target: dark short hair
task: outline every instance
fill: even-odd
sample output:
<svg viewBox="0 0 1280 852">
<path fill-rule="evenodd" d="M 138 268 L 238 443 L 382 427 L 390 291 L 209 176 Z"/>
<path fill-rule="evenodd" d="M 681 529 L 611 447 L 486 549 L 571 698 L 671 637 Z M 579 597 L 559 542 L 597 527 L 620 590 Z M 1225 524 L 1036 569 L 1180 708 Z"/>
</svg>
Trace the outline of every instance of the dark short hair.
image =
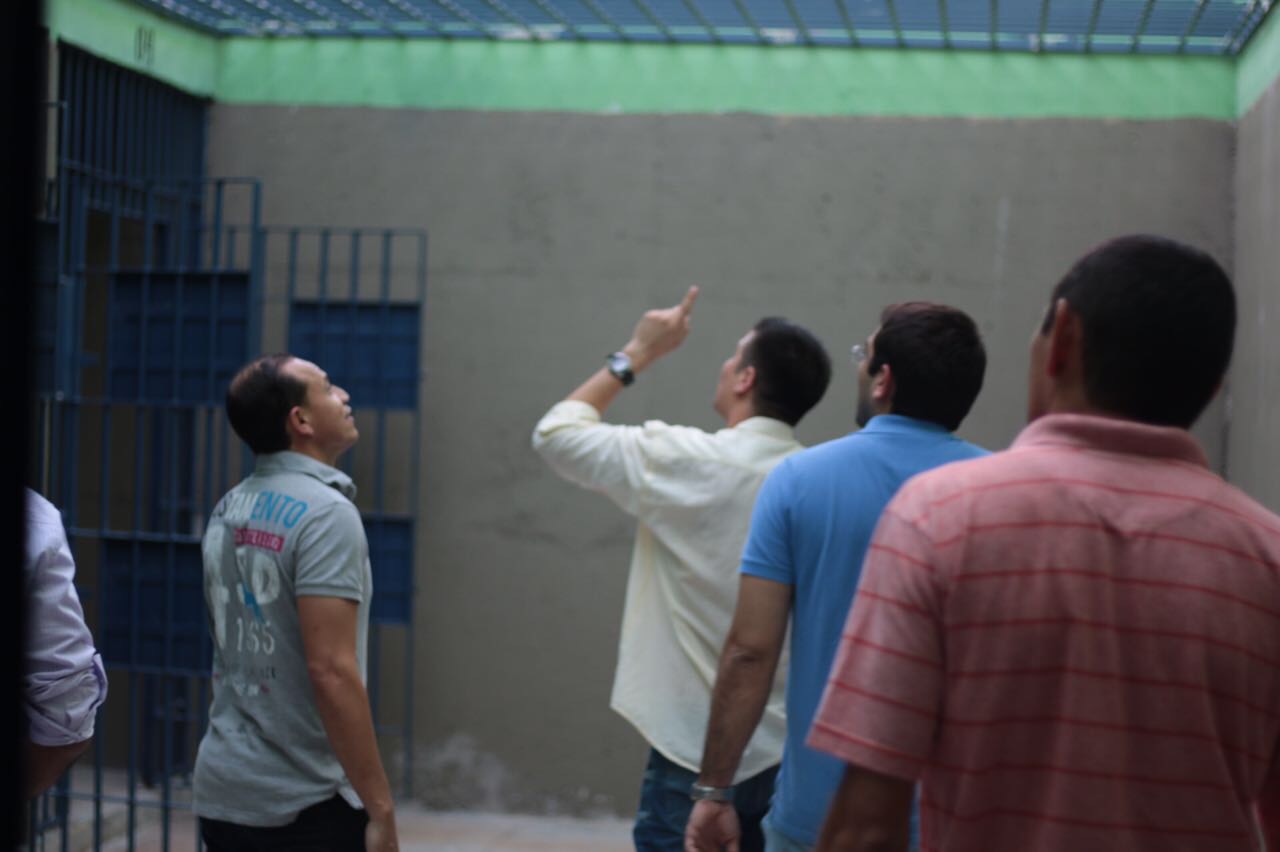
<svg viewBox="0 0 1280 852">
<path fill-rule="evenodd" d="M 756 375 L 753 391 L 753 406 L 756 414 L 780 420 L 794 426 L 821 400 L 830 382 L 831 366 L 830 358 L 820 341 L 807 329 L 781 318 L 765 317 L 753 327 L 753 335 L 743 353 L 739 368 L 754 367 Z"/>
<path fill-rule="evenodd" d="M 976 323 L 964 311 L 945 305 L 918 301 L 890 305 L 882 311 L 880 327 L 875 334 L 868 371 L 873 376 L 887 363 L 891 368 L 894 384 L 891 412 L 934 423 L 952 431 L 958 428 L 968 414 L 982 387 L 986 363 L 986 354 Z"/>
<path fill-rule="evenodd" d="M 258 455 L 279 452 L 290 448 L 290 439 L 286 426 L 286 420 L 290 411 L 305 401 L 307 389 L 305 383 L 284 372 L 282 367 L 295 357 L 285 352 L 259 357 L 241 368 L 234 377 L 226 393 L 225 404 L 228 418 L 236 434 Z"/>
<path fill-rule="evenodd" d="M 1046 335 L 1051 328 L 1057 303 L 1064 298 L 1081 321 L 1084 392 L 1091 404 L 1109 413 L 1149 424 L 1189 428 L 1212 399 L 1231 360 L 1237 315 L 1235 293 L 1229 277 L 1211 256 L 1196 248 L 1159 236 L 1135 235 L 1110 240 L 1080 258 L 1055 287 L 1041 331 Z"/>
</svg>

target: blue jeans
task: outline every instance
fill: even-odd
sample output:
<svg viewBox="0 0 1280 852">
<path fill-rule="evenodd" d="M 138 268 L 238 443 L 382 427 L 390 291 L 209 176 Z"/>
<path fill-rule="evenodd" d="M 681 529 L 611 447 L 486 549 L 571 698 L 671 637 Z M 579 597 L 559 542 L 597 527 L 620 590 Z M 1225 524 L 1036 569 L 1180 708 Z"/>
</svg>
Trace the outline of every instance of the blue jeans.
<svg viewBox="0 0 1280 852">
<path fill-rule="evenodd" d="M 682 852 L 684 833 L 693 805 L 689 797 L 690 787 L 697 777 L 696 773 L 674 763 L 651 748 L 644 776 L 638 812 L 633 830 L 633 841 L 638 852 Z M 760 823 L 768 809 L 778 768 L 773 767 L 735 786 L 734 802 L 742 830 L 741 852 L 763 852 L 764 846 Z"/>
</svg>

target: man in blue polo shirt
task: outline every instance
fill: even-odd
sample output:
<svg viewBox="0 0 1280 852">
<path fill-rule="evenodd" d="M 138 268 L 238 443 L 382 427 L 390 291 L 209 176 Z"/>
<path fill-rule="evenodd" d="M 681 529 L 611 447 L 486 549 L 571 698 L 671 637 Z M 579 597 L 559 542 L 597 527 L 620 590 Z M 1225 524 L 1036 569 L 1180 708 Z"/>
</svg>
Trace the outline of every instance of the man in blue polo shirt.
<svg viewBox="0 0 1280 852">
<path fill-rule="evenodd" d="M 741 567 L 741 582 L 735 617 L 720 660 L 698 781 L 690 793 L 696 801 L 686 832 L 686 852 L 719 852 L 725 845 L 734 848 L 739 836 L 731 785 L 738 760 L 760 717 L 791 620 L 790 667 L 786 692 L 787 730 L 784 754 L 765 828 L 766 852 L 789 852 L 813 848 L 844 767 L 838 760 L 808 748 L 805 744 L 858 582 L 863 558 L 882 510 L 905 480 L 925 470 L 987 452 L 952 435 L 968 413 L 982 385 L 986 357 L 976 325 L 965 313 L 947 306 L 912 301 L 884 309 L 880 327 L 864 345 L 853 346 L 859 384 L 857 421 L 863 430 L 790 456 L 771 473 L 758 496 Z"/>
</svg>

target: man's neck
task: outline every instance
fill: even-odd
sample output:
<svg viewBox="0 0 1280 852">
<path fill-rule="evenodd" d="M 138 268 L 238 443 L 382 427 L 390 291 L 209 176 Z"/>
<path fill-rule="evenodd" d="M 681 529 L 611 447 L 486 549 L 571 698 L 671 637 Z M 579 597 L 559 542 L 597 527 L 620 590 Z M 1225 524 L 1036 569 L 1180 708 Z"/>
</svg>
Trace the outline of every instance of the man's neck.
<svg viewBox="0 0 1280 852">
<path fill-rule="evenodd" d="M 289 448 L 290 451 L 306 456 L 322 463 L 330 467 L 336 468 L 338 459 L 341 454 L 329 454 L 313 446 L 300 446 L 294 445 Z"/>
<path fill-rule="evenodd" d="M 755 411 L 753 406 L 748 403 L 733 408 L 728 412 L 725 418 L 726 425 L 729 429 L 735 427 L 746 420 L 760 415 Z"/>
<path fill-rule="evenodd" d="M 1050 398 L 1044 414 L 1074 414 L 1125 419 L 1122 416 L 1102 409 L 1092 403 L 1082 388 L 1068 387 L 1057 389 Z"/>
</svg>

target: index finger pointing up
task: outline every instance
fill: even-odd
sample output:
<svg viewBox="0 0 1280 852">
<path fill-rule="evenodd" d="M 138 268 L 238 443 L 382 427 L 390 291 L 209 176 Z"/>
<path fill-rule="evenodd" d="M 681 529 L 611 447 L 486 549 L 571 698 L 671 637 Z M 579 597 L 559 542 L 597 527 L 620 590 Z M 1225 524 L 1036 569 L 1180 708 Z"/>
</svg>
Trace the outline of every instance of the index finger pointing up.
<svg viewBox="0 0 1280 852">
<path fill-rule="evenodd" d="M 695 285 L 690 287 L 679 306 L 681 313 L 688 316 L 691 312 L 699 292 L 699 287 Z"/>
</svg>

